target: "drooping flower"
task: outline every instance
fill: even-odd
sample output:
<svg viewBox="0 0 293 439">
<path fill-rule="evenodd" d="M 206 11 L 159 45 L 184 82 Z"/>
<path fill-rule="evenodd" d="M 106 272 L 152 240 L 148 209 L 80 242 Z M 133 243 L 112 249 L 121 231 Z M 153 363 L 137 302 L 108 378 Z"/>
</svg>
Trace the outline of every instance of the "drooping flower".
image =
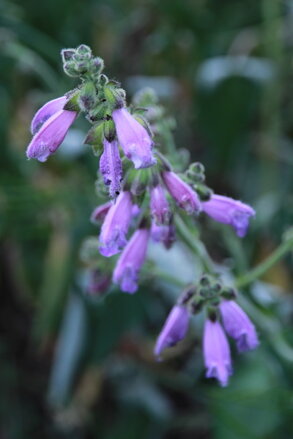
<svg viewBox="0 0 293 439">
<path fill-rule="evenodd" d="M 110 201 L 100 205 L 94 209 L 90 217 L 90 221 L 95 224 L 97 224 L 103 221 L 105 218 L 110 208 L 113 204 L 112 201 Z"/>
<path fill-rule="evenodd" d="M 220 310 L 223 321 L 224 327 L 229 336 L 235 339 L 237 343 L 237 347 L 240 352 L 243 352 L 254 349 L 258 346 L 259 343 L 257 334 L 254 326 L 247 315 L 242 309 L 235 301 L 231 300 L 223 300 L 220 305 Z"/>
<path fill-rule="evenodd" d="M 136 169 L 149 167 L 155 164 L 156 161 L 152 153 L 152 141 L 150 136 L 145 128 L 128 112 L 126 108 L 121 108 L 113 111 L 112 116 L 114 121 L 119 142 L 127 158 L 132 160 Z"/>
<path fill-rule="evenodd" d="M 76 118 L 78 112 L 63 110 L 67 97 L 62 97 L 47 103 L 37 112 L 32 121 L 31 126 L 31 131 L 34 136 L 28 146 L 26 154 L 28 158 L 35 158 L 42 162 L 46 161 L 49 156 L 54 153 L 63 141 L 70 127 Z"/>
<path fill-rule="evenodd" d="M 156 356 L 160 356 L 162 351 L 167 348 L 175 345 L 185 337 L 188 329 L 189 317 L 189 313 L 186 307 L 181 305 L 175 305 L 170 312 L 164 325 L 157 340 L 155 347 L 154 352 Z"/>
<path fill-rule="evenodd" d="M 160 185 L 155 185 L 151 190 L 150 206 L 151 210 L 152 217 L 154 218 L 157 224 L 166 224 L 169 222 L 170 216 L 170 211 L 168 202 L 165 195 L 163 187 Z"/>
<path fill-rule="evenodd" d="M 203 347 L 205 366 L 207 370 L 206 373 L 206 377 L 210 378 L 212 377 L 217 379 L 222 386 L 226 386 L 228 382 L 229 376 L 232 372 L 230 350 L 228 342 L 221 325 L 218 321 L 212 321 L 207 319 L 204 326 Z"/>
<path fill-rule="evenodd" d="M 163 243 L 166 248 L 169 249 L 172 245 L 176 238 L 175 229 L 175 228 L 174 224 L 170 222 L 169 224 L 158 225 L 155 221 L 152 221 L 151 230 L 151 237 L 155 242 L 159 242 Z"/>
<path fill-rule="evenodd" d="M 210 200 L 202 203 L 203 211 L 216 221 L 226 224 L 230 225 L 234 228 L 236 232 L 239 237 L 244 237 L 247 231 L 249 224 L 250 217 L 255 215 L 255 210 L 248 205 L 241 202 L 228 197 L 219 195 L 213 194 Z"/>
<path fill-rule="evenodd" d="M 101 156 L 100 161 L 100 171 L 103 176 L 104 181 L 105 185 L 109 186 L 109 193 L 112 198 L 119 195 L 121 187 L 122 173 L 122 163 L 120 157 L 119 151 L 118 144 L 116 140 L 109 142 L 105 138 L 103 142 L 104 146 L 104 150 Z"/>
<path fill-rule="evenodd" d="M 149 235 L 149 230 L 144 228 L 138 228 L 133 235 L 130 240 L 127 244 L 122 253 L 118 261 L 113 274 L 113 281 L 118 284 L 123 292 L 133 293 L 137 291 L 138 285 L 138 276 L 141 268 L 145 260 Z"/>
<path fill-rule="evenodd" d="M 127 242 L 126 237 L 132 216 L 132 201 L 130 192 L 126 191 L 122 191 L 110 208 L 103 223 L 99 239 L 100 243 L 99 251 L 104 256 L 109 257 L 120 252 Z"/>
<path fill-rule="evenodd" d="M 183 208 L 188 214 L 194 213 L 198 213 L 201 209 L 201 203 L 198 196 L 196 192 L 176 174 L 170 171 L 163 171 L 162 176 L 163 180 L 169 192 L 174 199 L 177 203 L 179 207 Z"/>
</svg>

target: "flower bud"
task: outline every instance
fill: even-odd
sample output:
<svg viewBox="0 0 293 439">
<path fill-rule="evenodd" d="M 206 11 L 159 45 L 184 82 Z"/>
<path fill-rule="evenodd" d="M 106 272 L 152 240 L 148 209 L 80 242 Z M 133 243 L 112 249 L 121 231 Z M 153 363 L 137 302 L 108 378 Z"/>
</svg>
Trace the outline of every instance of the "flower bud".
<svg viewBox="0 0 293 439">
<path fill-rule="evenodd" d="M 90 47 L 84 44 L 81 44 L 81 45 L 77 47 L 76 52 L 81 57 L 85 59 L 90 59 L 92 55 L 92 53 Z"/>
<path fill-rule="evenodd" d="M 79 97 L 79 103 L 81 110 L 86 111 L 87 111 L 94 107 L 94 106 L 96 102 L 96 90 L 94 85 L 92 81 L 86 81 L 82 86 L 80 90 Z"/>
<path fill-rule="evenodd" d="M 61 51 L 61 55 L 63 63 L 67 62 L 72 60 L 74 55 L 75 55 L 75 49 L 64 49 L 62 50 Z"/>
</svg>

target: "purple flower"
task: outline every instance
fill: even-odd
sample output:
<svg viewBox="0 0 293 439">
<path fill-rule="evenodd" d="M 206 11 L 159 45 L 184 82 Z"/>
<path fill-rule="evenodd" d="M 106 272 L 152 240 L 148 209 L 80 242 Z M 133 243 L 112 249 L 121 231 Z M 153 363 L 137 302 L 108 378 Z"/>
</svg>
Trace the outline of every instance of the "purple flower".
<svg viewBox="0 0 293 439">
<path fill-rule="evenodd" d="M 114 121 L 119 142 L 127 158 L 132 160 L 136 169 L 149 167 L 155 164 L 156 161 L 152 153 L 152 141 L 146 129 L 128 112 L 126 108 L 122 108 L 113 111 L 112 116 Z"/>
<path fill-rule="evenodd" d="M 186 210 L 186 212 L 190 214 L 195 212 L 199 212 L 201 209 L 201 203 L 196 192 L 176 174 L 170 171 L 164 171 L 162 175 L 163 180 L 168 190 L 171 195 L 175 200 L 180 207 Z"/>
<path fill-rule="evenodd" d="M 247 315 L 242 309 L 235 301 L 231 300 L 223 300 L 220 305 L 220 310 L 223 321 L 224 327 L 229 336 L 233 337 L 237 342 L 237 347 L 240 352 L 244 352 L 253 349 L 257 347 L 259 343 L 257 334 L 254 326 Z"/>
<path fill-rule="evenodd" d="M 103 142 L 104 146 L 104 150 L 101 156 L 100 161 L 100 171 L 103 176 L 104 181 L 105 185 L 109 186 L 109 193 L 112 198 L 119 195 L 121 187 L 120 183 L 122 179 L 122 165 L 119 152 L 117 140 L 110 142 L 108 142 L 105 138 Z"/>
<path fill-rule="evenodd" d="M 149 230 L 141 228 L 136 230 L 130 240 L 127 244 L 120 257 L 115 268 L 113 275 L 113 281 L 118 284 L 123 292 L 133 293 L 137 291 L 138 285 L 138 275 L 141 268 L 145 260 L 149 235 Z"/>
<path fill-rule="evenodd" d="M 210 200 L 202 203 L 203 211 L 215 220 L 222 223 L 231 225 L 235 230 L 239 237 L 244 237 L 246 233 L 247 229 L 249 225 L 249 221 L 250 217 L 255 215 L 255 211 L 248 205 L 241 202 L 228 197 L 223 196 L 214 194 Z"/>
<path fill-rule="evenodd" d="M 172 245 L 176 238 L 175 233 L 175 228 L 173 224 L 171 223 L 167 225 L 157 225 L 153 220 L 151 227 L 151 238 L 156 242 L 162 242 L 167 249 L 169 249 Z"/>
<path fill-rule="evenodd" d="M 132 204 L 130 192 L 126 191 L 122 191 L 114 203 L 110 208 L 106 216 L 101 229 L 99 240 L 101 244 L 99 248 L 100 253 L 104 256 L 109 257 L 121 251 L 121 250 L 127 243 L 126 237 L 132 216 Z"/>
<path fill-rule="evenodd" d="M 189 313 L 186 307 L 181 305 L 175 305 L 170 312 L 158 338 L 155 347 L 154 352 L 156 356 L 160 356 L 162 351 L 167 348 L 175 345 L 185 337 L 188 329 L 189 317 Z"/>
<path fill-rule="evenodd" d="M 49 156 L 54 153 L 63 141 L 70 127 L 76 118 L 78 112 L 63 110 L 67 97 L 62 97 L 46 103 L 36 114 L 31 123 L 31 130 L 34 136 L 29 145 L 26 153 L 28 158 L 35 158 L 42 162 L 46 161 Z"/>
<path fill-rule="evenodd" d="M 104 220 L 110 208 L 113 204 L 110 200 L 109 202 L 103 204 L 95 208 L 90 217 L 90 221 L 95 224 L 98 224 Z"/>
<path fill-rule="evenodd" d="M 163 187 L 160 185 L 156 185 L 158 186 L 154 186 L 151 190 L 151 194 L 150 205 L 152 216 L 155 220 L 157 224 L 164 224 L 168 223 L 170 218 L 170 214 L 169 205 L 165 195 Z"/>
<path fill-rule="evenodd" d="M 205 366 L 207 370 L 206 375 L 208 378 L 215 377 L 220 383 L 222 387 L 227 385 L 229 376 L 232 372 L 230 350 L 228 342 L 224 332 L 218 320 L 214 322 L 209 319 L 207 319 L 205 323 L 203 342 L 203 346 Z"/>
</svg>

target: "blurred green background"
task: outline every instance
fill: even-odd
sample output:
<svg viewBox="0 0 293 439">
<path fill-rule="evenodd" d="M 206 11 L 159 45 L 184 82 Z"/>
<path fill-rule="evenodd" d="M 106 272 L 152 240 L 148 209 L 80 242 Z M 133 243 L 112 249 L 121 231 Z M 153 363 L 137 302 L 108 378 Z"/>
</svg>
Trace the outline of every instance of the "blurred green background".
<svg viewBox="0 0 293 439">
<path fill-rule="evenodd" d="M 236 276 L 266 258 L 279 244 L 293 217 L 293 148 L 293 63 L 293 2 L 289 0 L 89 0 L 11 1 L 0 0 L 0 137 L 1 141 L 0 208 L 1 305 L 0 310 L 0 439 L 72 438 L 77 439 L 187 439 L 191 438 L 240 439 L 287 439 L 293 437 L 293 418 L 292 253 L 276 265 L 249 289 L 242 291 L 249 299 L 251 314 L 260 333 L 261 345 L 257 351 L 241 357 L 234 352 L 234 375 L 228 388 L 220 389 L 215 382 L 205 379 L 201 354 L 201 322 L 195 322 L 186 341 L 168 354 L 165 363 L 155 363 L 151 349 L 180 287 L 154 275 L 154 261 L 164 270 L 186 283 L 197 275 L 196 263 L 184 248 L 176 248 L 167 255 L 157 248 L 150 251 L 149 274 L 134 297 L 115 290 L 102 299 L 84 294 L 82 290 L 85 263 L 78 253 L 83 239 L 98 232 L 89 221 L 89 215 L 98 202 L 93 185 L 98 164 L 87 147 L 81 145 L 88 125 L 79 119 L 58 153 L 43 164 L 26 160 L 25 149 L 30 140 L 29 125 L 34 112 L 48 100 L 60 96 L 76 84 L 62 73 L 60 49 L 86 43 L 106 61 L 106 74 L 121 81 L 130 96 L 141 86 L 152 86 L 177 122 L 175 134 L 178 147 L 188 149 L 192 159 L 202 161 L 206 167 L 207 181 L 216 191 L 250 203 L 257 209 L 257 216 L 246 239 L 240 242 L 226 227 L 210 223 L 204 228 L 203 237 L 215 261 L 229 267 Z"/>
</svg>

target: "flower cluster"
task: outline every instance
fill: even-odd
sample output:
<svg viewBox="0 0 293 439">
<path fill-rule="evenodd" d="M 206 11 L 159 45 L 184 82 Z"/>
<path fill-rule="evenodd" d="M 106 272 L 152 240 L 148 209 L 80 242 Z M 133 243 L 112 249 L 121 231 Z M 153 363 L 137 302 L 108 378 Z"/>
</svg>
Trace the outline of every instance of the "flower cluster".
<svg viewBox="0 0 293 439">
<path fill-rule="evenodd" d="M 206 275 L 200 281 L 198 285 L 184 291 L 177 303 L 172 309 L 157 340 L 154 351 L 155 355 L 160 358 L 161 353 L 167 348 L 175 345 L 185 337 L 187 333 L 189 324 L 189 320 L 192 315 L 198 313 L 204 306 L 208 306 L 208 317 L 205 321 L 203 339 L 203 348 L 204 360 L 207 371 L 205 375 L 209 378 L 216 378 L 222 386 L 226 386 L 228 382 L 229 376 L 232 372 L 232 365 L 229 345 L 226 337 L 225 332 L 236 341 L 237 348 L 239 352 L 243 352 L 254 349 L 258 346 L 258 337 L 254 326 L 247 315 L 235 301 L 235 294 L 233 290 L 222 287 L 220 283 L 211 281 Z M 221 323 L 222 321 L 225 331 L 224 331 Z"/>
<path fill-rule="evenodd" d="M 27 157 L 45 161 L 62 143 L 69 129 L 79 114 L 83 113 L 92 126 L 86 136 L 85 143 L 92 146 L 94 155 L 99 159 L 99 175 L 108 190 L 110 200 L 94 209 L 91 218 L 92 222 L 101 224 L 99 236 L 99 253 L 107 258 L 120 254 L 113 271 L 112 280 L 123 292 L 134 293 L 138 290 L 140 272 L 145 261 L 149 240 L 162 243 L 168 250 L 176 239 L 175 216 L 188 214 L 196 217 L 202 212 L 216 221 L 232 226 L 239 237 L 244 237 L 248 228 L 250 219 L 255 213 L 251 207 L 241 202 L 225 196 L 215 194 L 205 185 L 204 168 L 200 163 L 193 163 L 184 174 L 179 174 L 171 167 L 164 151 L 163 141 L 160 136 L 162 109 L 156 105 L 151 92 L 137 94 L 131 107 L 127 107 L 125 92 L 117 81 L 111 80 L 103 73 L 104 64 L 101 58 L 93 56 L 90 47 L 82 45 L 75 49 L 66 49 L 62 51 L 63 66 L 66 74 L 80 79 L 80 85 L 62 97 L 53 100 L 44 105 L 35 115 L 31 124 L 32 139 L 27 149 Z M 237 340 L 238 349 L 242 351 L 256 346 L 257 340 L 254 329 L 248 318 L 235 302 L 222 299 L 219 307 L 205 323 L 204 348 L 208 376 L 216 376 L 224 386 L 227 382 L 231 367 L 229 347 L 219 320 L 221 314 L 226 332 Z M 163 349 L 176 343 L 185 336 L 188 325 L 190 301 L 180 301 L 171 312 L 156 345 L 155 352 L 159 356 Z M 92 290 L 100 288 L 96 271 Z M 200 300 L 200 308 L 210 303 Z M 192 309 L 196 308 L 192 302 Z"/>
</svg>

